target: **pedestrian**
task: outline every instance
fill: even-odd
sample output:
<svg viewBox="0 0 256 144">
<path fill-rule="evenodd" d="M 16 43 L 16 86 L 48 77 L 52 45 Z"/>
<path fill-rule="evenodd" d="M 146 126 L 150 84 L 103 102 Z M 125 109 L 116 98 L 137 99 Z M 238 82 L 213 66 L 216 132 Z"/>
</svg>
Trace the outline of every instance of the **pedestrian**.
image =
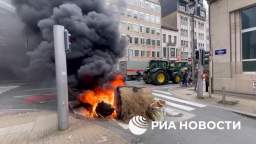
<svg viewBox="0 0 256 144">
<path fill-rule="evenodd" d="M 186 87 L 187 87 L 187 82 L 188 84 L 187 78 L 188 80 L 188 73 L 186 69 L 183 74 L 182 81 L 182 85 Z"/>
<path fill-rule="evenodd" d="M 189 86 L 192 86 L 192 73 L 190 69 L 188 72 L 188 76 L 187 81 Z"/>
<path fill-rule="evenodd" d="M 209 84 L 209 73 L 206 69 L 205 74 L 205 80 L 206 88 L 206 92 L 208 92 Z"/>
</svg>

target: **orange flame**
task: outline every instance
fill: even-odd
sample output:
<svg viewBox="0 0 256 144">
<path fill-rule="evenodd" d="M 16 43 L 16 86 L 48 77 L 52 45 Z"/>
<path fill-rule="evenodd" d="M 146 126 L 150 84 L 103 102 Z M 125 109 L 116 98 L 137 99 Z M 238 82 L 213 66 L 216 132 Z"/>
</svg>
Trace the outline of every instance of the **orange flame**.
<svg viewBox="0 0 256 144">
<path fill-rule="evenodd" d="M 83 92 L 79 98 L 79 100 L 83 103 L 84 103 L 88 104 L 92 106 L 90 109 L 82 110 L 81 112 L 84 116 L 89 117 L 97 117 L 96 109 L 98 104 L 102 102 L 109 104 L 115 109 L 115 89 L 118 87 L 123 86 L 125 85 L 123 76 L 121 75 L 116 75 L 114 79 L 115 80 L 112 80 L 109 86 L 105 87 L 98 87 L 92 90 L 88 90 Z M 111 116 L 113 119 L 116 115 L 116 112 L 114 111 Z"/>
</svg>

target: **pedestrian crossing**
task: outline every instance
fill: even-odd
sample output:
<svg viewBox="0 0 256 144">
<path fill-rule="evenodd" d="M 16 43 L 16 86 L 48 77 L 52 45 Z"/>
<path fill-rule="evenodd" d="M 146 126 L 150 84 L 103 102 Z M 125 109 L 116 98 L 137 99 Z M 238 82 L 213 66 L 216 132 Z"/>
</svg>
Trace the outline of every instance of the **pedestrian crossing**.
<svg viewBox="0 0 256 144">
<path fill-rule="evenodd" d="M 4 93 L 8 91 L 16 88 L 20 86 L 0 86 L 0 94 Z"/>
<path fill-rule="evenodd" d="M 195 110 L 198 108 L 203 108 L 207 106 L 205 105 L 194 102 L 188 101 L 173 97 L 173 96 L 170 92 L 158 90 L 153 90 L 152 94 L 154 95 L 156 99 L 166 100 L 164 101 L 166 101 L 166 105 L 171 108 L 180 109 L 178 110 L 189 111 L 187 112 Z"/>
</svg>

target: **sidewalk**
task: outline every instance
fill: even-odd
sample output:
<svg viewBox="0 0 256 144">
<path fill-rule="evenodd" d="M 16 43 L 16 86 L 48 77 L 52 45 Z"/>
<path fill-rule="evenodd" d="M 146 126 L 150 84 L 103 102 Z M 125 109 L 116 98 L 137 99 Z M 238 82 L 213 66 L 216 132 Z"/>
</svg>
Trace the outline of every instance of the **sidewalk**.
<svg viewBox="0 0 256 144">
<path fill-rule="evenodd" d="M 29 112 L 17 114 L 1 115 L 0 120 L 0 143 L 3 144 L 126 144 L 128 143 L 117 134 L 107 129 L 93 123 L 93 122 L 76 119 L 70 116 L 70 128 L 65 131 L 57 131 L 57 115 L 55 112 L 43 111 L 37 112 Z"/>
<path fill-rule="evenodd" d="M 220 108 L 227 110 L 245 115 L 256 118 L 256 97 L 255 95 L 255 99 L 243 98 L 239 97 L 235 97 L 227 94 L 225 98 L 229 101 L 238 101 L 238 104 L 234 105 L 226 105 L 218 103 L 222 98 L 222 95 L 218 94 L 212 94 L 212 98 L 209 98 L 207 93 L 207 96 L 203 99 L 198 99 L 196 96 L 196 92 L 194 91 L 194 87 L 189 87 L 189 88 L 177 86 L 172 88 L 171 88 L 168 90 L 176 96 L 174 97 L 180 98 L 182 99 L 196 102 Z"/>
</svg>

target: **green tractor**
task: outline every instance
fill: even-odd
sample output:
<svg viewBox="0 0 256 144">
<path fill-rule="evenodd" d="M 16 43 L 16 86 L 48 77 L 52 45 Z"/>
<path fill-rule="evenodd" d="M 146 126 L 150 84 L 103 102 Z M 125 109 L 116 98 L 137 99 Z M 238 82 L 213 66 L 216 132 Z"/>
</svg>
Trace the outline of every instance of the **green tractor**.
<svg viewBox="0 0 256 144">
<path fill-rule="evenodd" d="M 143 76 L 143 80 L 144 80 L 146 84 L 162 85 L 166 84 L 170 81 L 171 81 L 176 84 L 181 82 L 182 76 L 182 71 L 188 69 L 188 65 L 187 62 L 180 62 L 174 63 L 176 62 L 170 62 L 162 60 L 151 60 L 147 68 L 144 72 Z"/>
</svg>

